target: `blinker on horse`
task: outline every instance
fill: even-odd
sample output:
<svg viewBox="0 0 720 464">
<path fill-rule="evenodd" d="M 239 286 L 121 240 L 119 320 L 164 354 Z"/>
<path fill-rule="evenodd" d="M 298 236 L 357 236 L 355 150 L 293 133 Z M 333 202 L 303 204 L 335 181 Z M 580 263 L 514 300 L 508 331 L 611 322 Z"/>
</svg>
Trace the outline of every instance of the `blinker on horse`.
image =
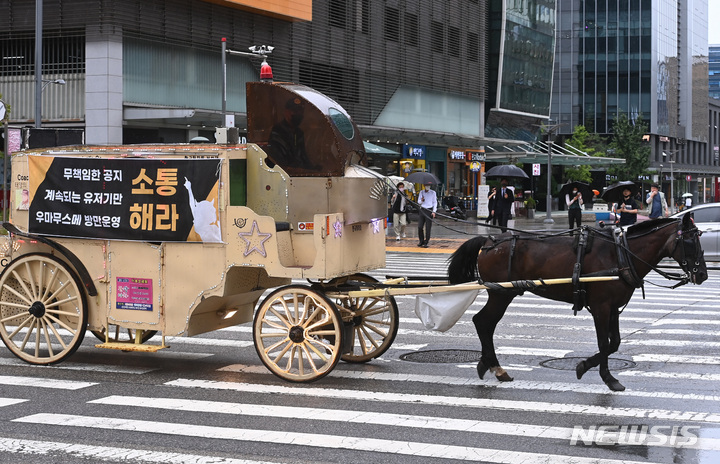
<svg viewBox="0 0 720 464">
<path fill-rule="evenodd" d="M 626 388 L 608 371 L 608 356 L 618 350 L 620 343 L 619 316 L 637 288 L 642 287 L 644 278 L 652 269 L 667 278 L 679 280 L 679 285 L 690 282 L 698 285 L 707 279 L 707 270 L 699 240 L 701 233 L 695 226 L 690 213 L 681 219 L 659 219 L 636 224 L 625 230 L 620 228 L 604 229 L 581 227 L 581 234 L 515 235 L 510 233 L 494 236 L 479 236 L 465 242 L 451 256 L 448 272 L 450 284 L 477 281 L 489 287 L 486 305 L 472 318 L 482 346 L 482 354 L 477 369 L 480 379 L 489 369 L 501 381 L 513 381 L 512 377 L 501 367 L 496 355 L 493 337 L 495 329 L 513 299 L 525 291 L 550 299 L 574 304 L 576 310 L 586 307 L 593 317 L 599 348 L 597 353 L 578 363 L 576 373 L 578 380 L 590 369 L 598 365 L 601 378 L 612 391 L 621 391 Z M 679 263 L 684 275 L 666 273 L 658 269 L 657 265 L 664 257 L 670 257 Z M 574 284 L 523 286 L 524 281 L 540 279 L 568 278 L 572 276 Z M 580 283 L 576 277 L 607 276 L 619 276 L 618 280 Z M 501 281 L 518 281 L 518 286 L 507 289 L 491 285 Z"/>
</svg>

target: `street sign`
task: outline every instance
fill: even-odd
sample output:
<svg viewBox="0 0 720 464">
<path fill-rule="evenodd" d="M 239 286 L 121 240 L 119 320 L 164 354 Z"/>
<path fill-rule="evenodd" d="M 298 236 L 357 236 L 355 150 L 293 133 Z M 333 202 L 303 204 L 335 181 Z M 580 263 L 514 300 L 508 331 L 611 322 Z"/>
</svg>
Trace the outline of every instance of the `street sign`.
<svg viewBox="0 0 720 464">
<path fill-rule="evenodd" d="M 533 173 L 532 171 L 533 176 L 540 176 L 541 174 L 541 165 L 538 163 L 533 163 L 532 169 Z"/>
</svg>

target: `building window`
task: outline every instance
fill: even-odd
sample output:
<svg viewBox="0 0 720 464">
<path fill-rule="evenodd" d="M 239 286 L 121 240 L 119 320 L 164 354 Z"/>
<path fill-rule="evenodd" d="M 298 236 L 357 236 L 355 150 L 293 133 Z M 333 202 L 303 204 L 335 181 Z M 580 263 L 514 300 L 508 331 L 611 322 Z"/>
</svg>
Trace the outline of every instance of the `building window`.
<svg viewBox="0 0 720 464">
<path fill-rule="evenodd" d="M 43 39 L 43 45 L 42 74 L 55 75 L 85 73 L 85 38 L 79 30 L 75 36 L 72 31 L 67 31 L 65 36 L 56 36 L 48 31 Z M 35 74 L 35 39 L 31 37 L 15 38 L 0 40 L 0 76 L 18 76 Z"/>
<path fill-rule="evenodd" d="M 400 14 L 398 9 L 389 7 L 385 7 L 385 12 L 384 36 L 386 40 L 395 42 L 399 41 L 400 25 L 399 23 L 400 19 Z"/>
<path fill-rule="evenodd" d="M 430 29 L 431 45 L 431 51 L 439 53 L 445 53 L 444 23 L 436 21 L 431 21 Z"/>
<path fill-rule="evenodd" d="M 410 13 L 406 13 L 404 17 L 404 40 L 406 45 L 416 47 L 418 44 L 418 16 Z"/>
<path fill-rule="evenodd" d="M 357 0 L 356 3 L 355 17 L 356 31 L 360 32 L 364 34 L 369 34 L 370 18 L 370 0 Z"/>
<path fill-rule="evenodd" d="M 479 41 L 479 34 L 471 32 L 467 36 L 467 60 L 473 62 L 477 62 L 480 48 Z"/>
<path fill-rule="evenodd" d="M 448 26 L 448 55 L 456 57 L 460 56 L 460 51 L 461 46 L 460 42 L 460 32 L 459 28 L 452 26 Z"/>
<path fill-rule="evenodd" d="M 358 103 L 360 99 L 359 94 L 360 84 L 359 73 L 357 70 L 303 60 L 301 60 L 299 70 L 299 80 L 301 84 L 309 86 L 320 92 L 324 93 L 337 100 L 340 104 L 349 103 Z"/>
<path fill-rule="evenodd" d="M 332 26 L 342 28 L 346 28 L 347 22 L 347 0 L 330 0 L 329 5 L 329 24 Z"/>
</svg>

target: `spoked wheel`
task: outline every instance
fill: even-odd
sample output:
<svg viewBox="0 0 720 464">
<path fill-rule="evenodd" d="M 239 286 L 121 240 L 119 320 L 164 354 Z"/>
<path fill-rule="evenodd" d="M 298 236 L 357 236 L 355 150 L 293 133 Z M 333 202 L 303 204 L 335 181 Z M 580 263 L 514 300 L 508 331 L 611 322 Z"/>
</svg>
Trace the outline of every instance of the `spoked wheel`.
<svg viewBox="0 0 720 464">
<path fill-rule="evenodd" d="M 339 311 L 331 301 L 322 294 L 302 285 L 292 285 L 277 289 L 264 300 L 255 315 L 253 325 L 253 335 L 255 348 L 263 364 L 276 375 L 286 380 L 294 382 L 303 382 L 317 380 L 328 374 L 336 365 L 340 359 L 342 343 L 342 321 Z"/>
<path fill-rule="evenodd" d="M 109 324 L 108 329 L 108 340 L 111 342 L 123 342 L 127 343 L 136 341 L 136 335 L 137 333 L 135 329 L 123 328 L 114 324 Z M 158 331 L 146 330 L 142 332 L 140 343 L 143 344 L 150 340 L 153 336 L 157 334 Z M 91 331 L 92 334 L 102 342 L 106 341 L 105 333 L 102 331 Z"/>
<path fill-rule="evenodd" d="M 342 354 L 341 360 L 352 363 L 363 363 L 380 356 L 388 350 L 396 337 L 399 325 L 399 313 L 395 299 L 392 295 L 373 297 L 351 298 L 342 294 L 332 296 L 345 321 L 351 320 L 353 324 L 352 339 L 352 352 Z M 356 274 L 347 277 L 339 278 L 329 283 L 342 285 L 345 281 L 356 281 L 372 283 L 378 282 L 376 278 L 363 274 Z"/>
<path fill-rule="evenodd" d="M 86 330 L 87 318 L 87 307 L 83 287 L 70 267 L 60 260 L 49 254 L 28 254 L 19 257 L 9 263 L 0 276 L 0 337 L 6 346 L 19 358 L 33 364 L 51 364 L 61 361 L 75 352 L 82 342 Z"/>
</svg>

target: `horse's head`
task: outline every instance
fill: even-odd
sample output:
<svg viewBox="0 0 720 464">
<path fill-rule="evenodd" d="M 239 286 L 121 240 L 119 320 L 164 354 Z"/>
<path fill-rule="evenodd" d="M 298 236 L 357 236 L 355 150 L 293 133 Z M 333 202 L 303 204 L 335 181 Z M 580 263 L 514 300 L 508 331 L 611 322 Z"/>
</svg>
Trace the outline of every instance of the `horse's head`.
<svg viewBox="0 0 720 464">
<path fill-rule="evenodd" d="M 672 258 L 678 262 L 688 278 L 693 283 L 698 285 L 705 281 L 708 276 L 704 255 L 699 238 L 702 233 L 695 225 L 692 213 L 688 213 L 683 216 L 680 224 L 678 226 L 676 236 L 674 240 L 674 248 L 671 254 Z"/>
</svg>

